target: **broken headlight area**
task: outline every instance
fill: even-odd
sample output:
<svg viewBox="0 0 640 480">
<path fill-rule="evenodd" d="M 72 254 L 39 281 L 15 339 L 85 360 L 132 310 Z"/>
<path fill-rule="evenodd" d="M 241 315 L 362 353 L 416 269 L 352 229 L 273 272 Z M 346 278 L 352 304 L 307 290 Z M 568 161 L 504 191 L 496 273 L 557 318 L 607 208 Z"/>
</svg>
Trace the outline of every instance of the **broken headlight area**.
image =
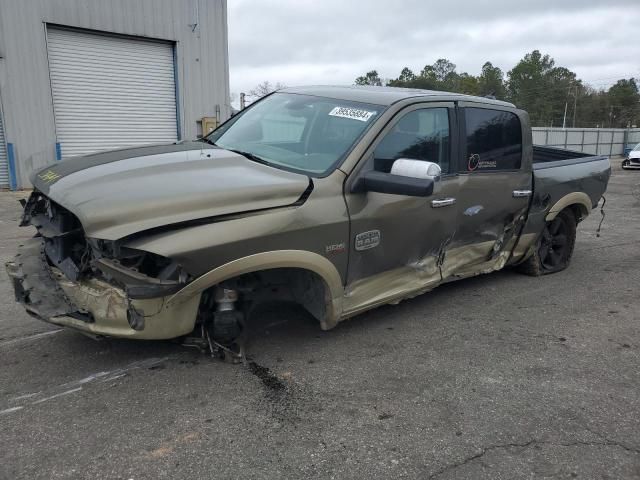
<svg viewBox="0 0 640 480">
<path fill-rule="evenodd" d="M 44 238 L 44 252 L 50 264 L 56 267 L 64 273 L 66 277 L 73 281 L 77 280 L 85 273 L 90 270 L 90 249 L 87 244 L 82 227 L 78 219 L 70 212 L 35 190 L 25 205 L 24 211 L 20 226 L 32 225 L 36 228 L 38 235 Z"/>
<path fill-rule="evenodd" d="M 75 282 L 87 278 L 100 278 L 125 290 L 131 299 L 145 299 L 169 295 L 178 291 L 189 281 L 189 277 L 177 262 L 171 259 L 149 252 L 123 247 L 120 242 L 89 238 L 85 236 L 81 223 L 75 215 L 40 192 L 35 191 L 25 204 L 21 226 L 32 225 L 37 229 L 38 235 L 44 239 L 44 252 L 48 263 L 57 268 L 70 280 Z"/>
<path fill-rule="evenodd" d="M 108 242 L 101 240 L 89 239 L 88 241 L 92 246 L 94 258 L 92 264 L 106 280 L 121 285 L 132 299 L 143 299 L 169 295 L 177 292 L 191 279 L 178 263 L 171 259 L 149 252 L 118 246 L 117 242 Z"/>
</svg>

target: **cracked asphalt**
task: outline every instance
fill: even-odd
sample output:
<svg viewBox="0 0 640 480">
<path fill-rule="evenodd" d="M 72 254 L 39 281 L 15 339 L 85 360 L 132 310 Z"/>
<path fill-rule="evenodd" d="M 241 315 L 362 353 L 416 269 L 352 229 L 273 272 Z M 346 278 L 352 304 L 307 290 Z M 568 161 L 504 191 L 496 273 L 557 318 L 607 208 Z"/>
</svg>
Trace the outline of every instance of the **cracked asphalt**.
<svg viewBox="0 0 640 480">
<path fill-rule="evenodd" d="M 225 364 L 170 342 L 97 341 L 29 318 L 14 301 L 7 276 L 0 271 L 0 479 L 319 478 L 513 479 L 518 478 L 640 478 L 640 203 L 640 172 L 619 171 L 617 159 L 607 195 L 606 216 L 601 237 L 594 234 L 601 216 L 596 211 L 580 226 L 572 265 L 564 272 L 536 279 L 508 270 L 453 283 L 399 305 L 383 307 L 347 321 L 331 332 L 321 332 L 313 320 L 298 309 L 273 305 L 263 311 L 247 350 L 253 363 L 242 365 Z M 20 193 L 1 193 L 0 198 L 0 261 L 10 260 L 18 243 L 33 231 L 17 228 Z"/>
</svg>

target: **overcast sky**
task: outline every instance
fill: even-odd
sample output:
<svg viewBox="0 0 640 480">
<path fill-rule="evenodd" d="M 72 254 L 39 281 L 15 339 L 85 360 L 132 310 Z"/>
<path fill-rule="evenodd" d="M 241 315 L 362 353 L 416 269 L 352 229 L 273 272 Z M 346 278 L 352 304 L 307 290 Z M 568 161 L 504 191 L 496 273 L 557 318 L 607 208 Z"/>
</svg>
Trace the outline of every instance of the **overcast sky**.
<svg viewBox="0 0 640 480">
<path fill-rule="evenodd" d="M 486 60 L 508 72 L 526 53 L 536 49 L 551 55 L 558 65 L 567 67 L 592 86 L 606 87 L 619 78 L 640 77 L 640 1 L 547 0 L 525 1 L 515 0 L 434 0 L 228 0 L 231 92 L 246 92 L 262 81 L 281 82 L 289 86 L 316 84 L 352 84 L 356 77 L 372 69 L 377 69 L 382 78 L 395 78 L 405 65 L 417 72 L 439 58 L 447 58 L 458 66 L 457 71 L 477 75 Z"/>
</svg>

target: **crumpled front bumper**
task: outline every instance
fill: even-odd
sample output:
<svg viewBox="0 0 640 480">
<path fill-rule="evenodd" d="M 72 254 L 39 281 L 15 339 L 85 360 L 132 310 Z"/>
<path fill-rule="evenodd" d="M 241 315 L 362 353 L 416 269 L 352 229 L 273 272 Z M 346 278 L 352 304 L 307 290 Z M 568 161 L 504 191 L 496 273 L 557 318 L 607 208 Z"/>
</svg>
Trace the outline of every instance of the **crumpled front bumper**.
<svg viewBox="0 0 640 480">
<path fill-rule="evenodd" d="M 13 284 L 17 301 L 23 304 L 27 312 L 34 317 L 53 324 L 72 328 L 95 335 L 142 339 L 170 339 L 190 333 L 194 327 L 201 295 L 196 295 L 181 302 L 175 302 L 167 305 L 168 297 L 131 300 L 124 290 L 97 278 L 84 279 L 76 282 L 67 279 L 62 272 L 47 263 L 43 250 L 42 238 L 33 238 L 22 244 L 14 260 L 6 263 L 6 270 Z M 129 319 L 132 314 L 139 317 L 138 329 L 131 328 Z"/>
</svg>

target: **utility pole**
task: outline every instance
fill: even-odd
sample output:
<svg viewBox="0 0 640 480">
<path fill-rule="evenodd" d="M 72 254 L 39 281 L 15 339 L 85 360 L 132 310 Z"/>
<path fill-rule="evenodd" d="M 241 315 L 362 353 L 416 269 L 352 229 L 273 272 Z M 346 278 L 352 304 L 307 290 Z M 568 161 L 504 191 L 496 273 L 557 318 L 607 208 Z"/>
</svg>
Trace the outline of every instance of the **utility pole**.
<svg viewBox="0 0 640 480">
<path fill-rule="evenodd" d="M 613 106 L 610 107 L 609 118 L 609 128 L 613 127 L 612 126 L 612 116 Z"/>
<path fill-rule="evenodd" d="M 241 92 L 240 95 L 240 110 L 244 110 L 246 106 L 245 95 L 245 93 Z"/>
<path fill-rule="evenodd" d="M 572 85 L 568 87 L 567 97 L 565 101 L 565 105 L 563 119 L 563 123 L 562 128 L 565 129 L 566 127 L 566 121 L 568 106 L 568 98 L 571 94 L 572 89 L 575 88 L 574 97 L 573 123 L 573 128 L 575 128 L 576 109 L 577 99 L 577 92 L 578 86 L 576 85 Z"/>
<path fill-rule="evenodd" d="M 573 123 L 572 125 L 574 129 L 576 126 L 576 117 L 577 105 L 578 89 L 578 85 L 576 85 L 575 88 L 574 102 L 573 117 Z"/>
</svg>

